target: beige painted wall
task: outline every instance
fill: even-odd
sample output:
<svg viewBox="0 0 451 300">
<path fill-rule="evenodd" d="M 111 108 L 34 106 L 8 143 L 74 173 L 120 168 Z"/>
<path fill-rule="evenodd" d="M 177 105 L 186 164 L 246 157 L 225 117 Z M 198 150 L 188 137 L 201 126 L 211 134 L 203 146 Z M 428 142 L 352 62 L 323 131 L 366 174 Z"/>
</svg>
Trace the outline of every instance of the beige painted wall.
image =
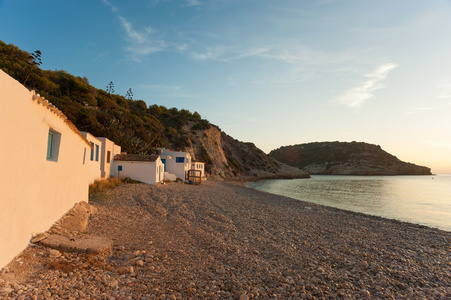
<svg viewBox="0 0 451 300">
<path fill-rule="evenodd" d="M 86 156 L 86 165 L 88 166 L 90 175 L 89 179 L 89 183 L 93 183 L 96 180 L 101 180 L 101 162 L 102 142 L 97 138 L 91 134 L 87 132 L 82 131 L 81 133 L 88 141 L 94 145 L 93 148 L 89 150 Z"/>
<path fill-rule="evenodd" d="M 101 141 L 102 145 L 101 146 L 101 159 L 100 163 L 101 175 L 102 179 L 111 177 L 110 176 L 112 167 L 112 162 L 115 155 L 121 153 L 121 147 L 117 145 L 116 146 L 113 142 L 108 139 L 104 137 L 98 137 L 97 139 Z M 108 162 L 108 152 L 110 152 L 109 157 L 110 155 L 110 159 Z"/>
<path fill-rule="evenodd" d="M 87 159 L 90 152 L 90 147 L 76 129 L 65 121 L 65 117 L 56 108 L 49 106 L 45 107 L 46 103 L 38 103 L 39 98 L 0 69 L 0 145 L 0 269 L 6 265 L 27 246 L 33 234 L 48 230 L 52 224 L 60 218 L 76 203 L 80 201 L 88 201 L 88 186 L 89 170 L 86 166 Z M 50 128 L 59 133 L 60 143 L 57 161 L 47 161 L 47 154 L 48 132 Z M 82 162 L 85 155 L 85 164 Z"/>
</svg>

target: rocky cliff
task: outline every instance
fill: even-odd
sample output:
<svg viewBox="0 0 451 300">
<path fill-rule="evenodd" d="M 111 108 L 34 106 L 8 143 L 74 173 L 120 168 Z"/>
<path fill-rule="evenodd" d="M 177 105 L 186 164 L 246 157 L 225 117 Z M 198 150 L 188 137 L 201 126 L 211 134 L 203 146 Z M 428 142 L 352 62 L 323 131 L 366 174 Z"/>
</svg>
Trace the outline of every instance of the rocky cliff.
<svg viewBox="0 0 451 300">
<path fill-rule="evenodd" d="M 308 178 L 309 174 L 295 167 L 289 166 L 275 160 L 251 143 L 240 142 L 221 131 L 218 127 L 208 123 L 203 123 L 203 126 L 198 126 L 197 123 L 189 123 L 183 127 L 183 132 L 187 139 L 188 146 L 183 149 L 173 149 L 189 152 L 194 159 L 205 163 L 206 170 L 208 177 L 215 178 L 237 178 L 247 180 L 269 178 Z"/>
<path fill-rule="evenodd" d="M 303 144 L 282 147 L 278 149 L 271 151 L 270 156 L 277 160 L 292 166 L 300 168 L 312 174 L 337 175 L 431 175 L 431 169 L 426 167 L 404 162 L 383 150 L 380 146 L 361 142 L 317 142 L 313 143 Z"/>
</svg>

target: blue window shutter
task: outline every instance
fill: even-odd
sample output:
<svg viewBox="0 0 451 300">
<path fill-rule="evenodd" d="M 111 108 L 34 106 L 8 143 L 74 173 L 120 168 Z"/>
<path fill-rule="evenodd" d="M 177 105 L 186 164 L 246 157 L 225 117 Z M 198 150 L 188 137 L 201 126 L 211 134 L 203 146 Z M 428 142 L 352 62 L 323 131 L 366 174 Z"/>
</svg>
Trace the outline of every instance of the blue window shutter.
<svg viewBox="0 0 451 300">
<path fill-rule="evenodd" d="M 48 135 L 48 139 L 47 156 L 47 160 L 53 160 L 53 151 L 54 137 L 54 133 L 50 131 L 49 131 Z"/>
<path fill-rule="evenodd" d="M 166 173 L 166 159 L 161 159 L 162 162 L 164 166 L 164 170 Z"/>
<path fill-rule="evenodd" d="M 96 151 L 96 161 L 99 161 L 99 145 L 95 145 Z"/>
<path fill-rule="evenodd" d="M 92 145 L 90 159 L 92 162 L 94 159 L 94 144 L 95 143 L 91 142 L 91 147 Z"/>
<path fill-rule="evenodd" d="M 184 163 L 184 157 L 176 157 L 176 163 Z"/>
</svg>

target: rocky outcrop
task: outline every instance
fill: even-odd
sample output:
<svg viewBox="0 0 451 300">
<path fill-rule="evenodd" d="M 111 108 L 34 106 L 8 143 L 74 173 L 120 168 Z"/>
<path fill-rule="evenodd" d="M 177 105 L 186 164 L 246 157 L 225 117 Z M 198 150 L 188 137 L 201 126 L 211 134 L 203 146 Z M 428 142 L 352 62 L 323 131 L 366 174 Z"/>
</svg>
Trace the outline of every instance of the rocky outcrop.
<svg viewBox="0 0 451 300">
<path fill-rule="evenodd" d="M 63 251 L 87 253 L 94 254 L 100 254 L 108 252 L 113 247 L 113 242 L 110 238 L 83 234 L 88 226 L 89 217 L 97 212 L 98 209 L 84 201 L 78 203 L 71 209 L 57 222 L 52 226 L 48 232 L 38 234 L 32 238 L 31 243 L 39 243 L 47 247 L 54 249 L 50 251 L 50 256 L 55 258 L 61 256 L 60 250 Z"/>
<path fill-rule="evenodd" d="M 396 157 L 382 150 L 380 146 L 359 142 L 317 142 L 315 143 L 302 144 L 291 146 L 287 146 L 271 151 L 270 156 L 280 161 L 295 167 L 301 168 L 311 174 L 334 175 L 431 175 L 430 168 L 409 163 L 403 162 Z"/>
<path fill-rule="evenodd" d="M 199 128 L 194 124 L 189 124 L 185 126 L 184 131 L 188 138 L 187 142 L 189 146 L 180 150 L 188 152 L 194 159 L 205 163 L 207 175 L 211 178 L 220 179 L 242 179 L 247 180 L 269 178 L 304 178 L 309 177 L 309 174 L 297 168 L 278 162 L 258 148 L 252 143 L 246 143 L 236 140 L 220 130 L 217 126 L 205 123 L 203 128 Z"/>
</svg>

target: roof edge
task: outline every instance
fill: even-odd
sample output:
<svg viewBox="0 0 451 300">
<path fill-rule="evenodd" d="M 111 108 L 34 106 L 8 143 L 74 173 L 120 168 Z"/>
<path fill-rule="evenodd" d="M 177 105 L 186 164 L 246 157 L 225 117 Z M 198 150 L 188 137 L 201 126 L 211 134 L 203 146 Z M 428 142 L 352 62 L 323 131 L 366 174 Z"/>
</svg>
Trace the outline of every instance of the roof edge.
<svg viewBox="0 0 451 300">
<path fill-rule="evenodd" d="M 46 108 L 63 120 L 64 123 L 76 134 L 92 149 L 93 148 L 91 144 L 81 133 L 71 121 L 67 118 L 62 111 L 58 109 L 58 108 L 43 97 L 36 93 L 35 90 L 31 90 L 32 96 L 32 100 Z"/>
</svg>

